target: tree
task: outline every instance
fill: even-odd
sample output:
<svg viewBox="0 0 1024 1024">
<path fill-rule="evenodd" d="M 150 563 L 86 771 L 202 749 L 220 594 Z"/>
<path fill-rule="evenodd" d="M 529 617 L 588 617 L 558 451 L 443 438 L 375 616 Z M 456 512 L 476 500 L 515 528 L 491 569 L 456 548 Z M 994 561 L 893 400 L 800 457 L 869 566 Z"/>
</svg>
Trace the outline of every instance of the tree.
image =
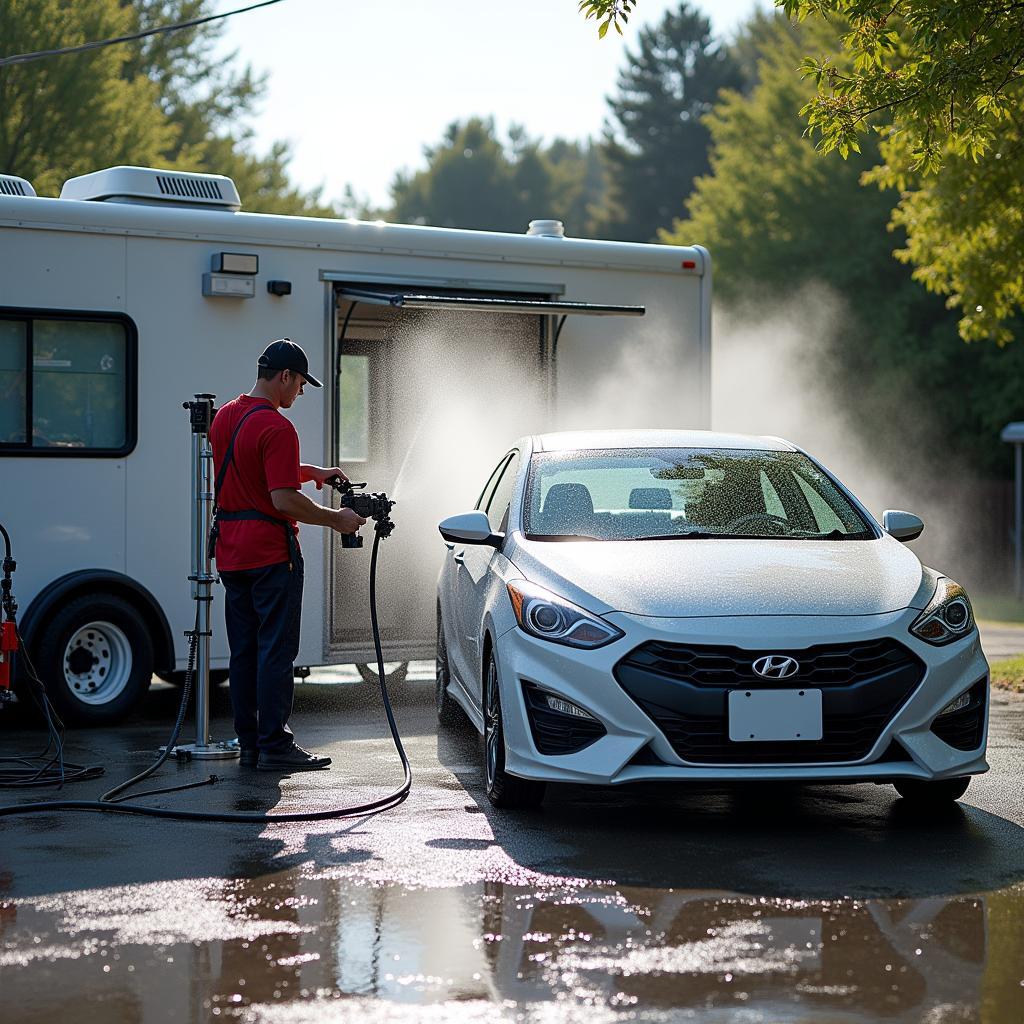
<svg viewBox="0 0 1024 1024">
<path fill-rule="evenodd" d="M 1024 125 L 1019 117 L 1024 93 L 1024 18 L 1016 0 L 976 0 L 966 3 L 933 0 L 775 0 L 788 14 L 801 19 L 840 17 L 848 26 L 825 57 L 806 57 L 800 67 L 818 87 L 803 109 L 809 133 L 819 139 L 819 148 L 849 156 L 873 128 L 881 134 L 880 164 L 864 176 L 866 181 L 902 192 L 891 223 L 906 231 L 906 243 L 896 257 L 915 266 L 914 277 L 961 310 L 960 332 L 965 341 L 991 338 L 1003 345 L 1014 337 L 1009 321 L 1024 305 L 1024 224 L 1019 213 L 1024 206 Z"/>
<path fill-rule="evenodd" d="M 236 181 L 246 209 L 266 212 L 328 214 L 332 209 L 319 203 L 319 192 L 303 192 L 287 180 L 288 148 L 279 142 L 263 155 L 251 152 L 247 121 L 265 85 L 248 67 L 236 72 L 232 59 L 216 58 L 212 49 L 224 23 L 214 23 L 79 54 L 0 68 L 0 167 L 30 179 L 40 195 L 55 195 L 66 178 L 118 163 L 146 165 L 224 173 Z M 31 52 L 112 37 L 158 25 L 178 23 L 210 13 L 210 0 L 97 0 L 88 4 L 68 4 L 53 0 L 0 0 L 5 48 L 12 52 Z"/>
<path fill-rule="evenodd" d="M 813 94 L 814 85 L 792 74 L 803 52 L 835 43 L 838 32 L 824 21 L 806 22 L 797 32 L 782 19 L 765 22 L 746 41 L 759 52 L 757 84 L 748 96 L 726 92 L 708 121 L 712 139 L 709 175 L 699 178 L 688 204 L 689 216 L 662 235 L 664 242 L 707 244 L 714 260 L 717 297 L 754 314 L 814 282 L 824 283 L 842 299 L 845 311 L 823 356 L 805 364 L 817 392 L 834 396 L 837 408 L 880 456 L 906 461 L 908 452 L 942 449 L 950 460 L 960 457 L 979 475 L 1005 472 L 1005 454 L 994 441 L 1000 427 L 1023 413 L 1020 383 L 1024 378 L 1024 348 L 1009 352 L 962 345 L 957 336 L 954 317 L 937 298 L 915 285 L 908 270 L 891 258 L 892 236 L 885 228 L 893 200 L 892 192 L 863 188 L 859 179 L 878 159 L 877 142 L 871 137 L 845 161 L 823 161 L 805 134 L 799 111 Z M 877 424 L 886 422 L 890 429 L 879 433 Z"/>
<path fill-rule="evenodd" d="M 41 195 L 56 195 L 66 178 L 118 163 L 155 164 L 174 146 L 178 131 L 158 107 L 159 85 L 140 71 L 125 71 L 131 58 L 127 47 L 114 46 L 75 56 L 0 68 L 0 168 L 29 179 Z M 133 12 L 115 0 L 99 0 L 85 5 L 70 5 L 58 0 L 0 0 L 5 50 L 16 53 L 54 48 L 131 32 Z"/>
<path fill-rule="evenodd" d="M 636 0 L 578 0 L 578 8 L 588 20 L 592 19 L 597 21 L 599 38 L 604 38 L 610 27 L 614 27 L 619 36 L 623 34 L 622 25 L 628 23 L 629 16 L 636 5 Z"/>
<path fill-rule="evenodd" d="M 608 99 L 614 125 L 607 127 L 604 152 L 610 185 L 609 207 L 603 231 L 612 237 L 638 241 L 650 241 L 659 229 L 668 226 L 689 194 L 695 177 L 707 171 L 708 130 L 703 121 L 721 89 L 740 86 L 740 69 L 727 50 L 713 42 L 709 20 L 684 2 L 674 11 L 667 12 L 658 25 L 646 27 L 639 34 L 637 51 L 627 51 L 625 67 L 618 74 L 617 95 Z"/>
<path fill-rule="evenodd" d="M 450 124 L 440 144 L 425 148 L 426 167 L 411 174 L 399 173 L 391 187 L 393 207 L 386 215 L 392 220 L 441 226 L 516 232 L 523 232 L 531 219 L 550 217 L 563 220 L 571 234 L 584 235 L 589 231 L 589 210 L 597 204 L 603 186 L 602 173 L 592 146 L 556 139 L 547 149 L 520 128 L 511 128 L 507 144 L 498 138 L 492 119 L 471 118 L 465 122 Z"/>
</svg>

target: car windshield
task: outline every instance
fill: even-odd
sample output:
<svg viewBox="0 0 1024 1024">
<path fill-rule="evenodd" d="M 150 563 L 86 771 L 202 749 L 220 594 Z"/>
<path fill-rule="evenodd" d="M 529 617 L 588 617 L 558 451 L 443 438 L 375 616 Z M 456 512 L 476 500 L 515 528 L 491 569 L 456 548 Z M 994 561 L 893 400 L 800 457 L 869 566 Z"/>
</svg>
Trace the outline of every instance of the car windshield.
<svg viewBox="0 0 1024 1024">
<path fill-rule="evenodd" d="M 524 506 L 524 532 L 534 540 L 629 540 L 743 538 L 834 540 L 869 540 L 877 536 L 868 523 L 826 473 L 804 454 L 786 451 L 683 449 L 619 449 L 535 454 L 531 461 Z"/>
</svg>

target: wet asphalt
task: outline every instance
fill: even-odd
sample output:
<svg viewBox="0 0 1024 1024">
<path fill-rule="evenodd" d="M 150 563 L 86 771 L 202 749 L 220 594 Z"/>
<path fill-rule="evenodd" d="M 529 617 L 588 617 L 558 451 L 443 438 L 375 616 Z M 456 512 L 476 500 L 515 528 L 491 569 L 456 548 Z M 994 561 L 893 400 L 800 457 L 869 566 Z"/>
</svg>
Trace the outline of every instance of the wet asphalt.
<svg viewBox="0 0 1024 1024">
<path fill-rule="evenodd" d="M 428 683 L 407 683 L 395 711 L 413 763 L 415 789 L 403 806 L 372 817 L 312 824 L 259 826 L 195 824 L 78 813 L 0 819 L 0 1019 L 6 1024 L 239 1020 L 272 1024 L 308 1021 L 604 1022 L 609 1021 L 788 1022 L 1024 1022 L 1024 697 L 996 694 L 992 708 L 988 774 L 975 779 L 962 802 L 942 813 L 914 815 L 884 786 L 636 786 L 624 788 L 555 787 L 539 812 L 495 812 L 483 795 L 480 745 L 469 728 L 436 732 Z M 281 811 L 361 802 L 397 785 L 401 776 L 372 687 L 318 684 L 299 687 L 293 724 L 299 741 L 336 757 L 332 771 L 281 778 L 227 764 L 170 764 L 143 788 L 222 775 L 217 785 L 149 799 L 159 806 Z M 118 728 L 74 732 L 67 756 L 107 766 L 104 779 L 68 787 L 69 796 L 90 798 L 148 763 L 174 717 L 177 690 L 154 690 L 144 715 Z M 0 721 L 0 747 L 7 754 L 39 747 L 43 733 Z M 228 738 L 226 691 L 219 689 L 213 700 L 214 736 Z"/>
</svg>

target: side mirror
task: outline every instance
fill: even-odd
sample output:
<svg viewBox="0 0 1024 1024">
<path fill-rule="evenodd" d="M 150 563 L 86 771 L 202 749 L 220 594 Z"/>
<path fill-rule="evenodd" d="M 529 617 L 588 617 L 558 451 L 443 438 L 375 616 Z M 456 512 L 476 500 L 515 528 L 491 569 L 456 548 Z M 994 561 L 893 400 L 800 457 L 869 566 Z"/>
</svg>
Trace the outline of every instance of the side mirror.
<svg viewBox="0 0 1024 1024">
<path fill-rule="evenodd" d="M 897 510 L 885 510 L 883 514 L 882 523 L 884 531 L 901 542 L 909 542 L 920 536 L 924 529 L 924 522 L 917 516 L 908 512 Z"/>
<path fill-rule="evenodd" d="M 480 511 L 473 511 L 445 518 L 438 527 L 443 538 L 448 542 L 487 545 L 498 548 L 504 540 L 504 534 L 491 532 L 490 525 L 486 514 Z"/>
</svg>

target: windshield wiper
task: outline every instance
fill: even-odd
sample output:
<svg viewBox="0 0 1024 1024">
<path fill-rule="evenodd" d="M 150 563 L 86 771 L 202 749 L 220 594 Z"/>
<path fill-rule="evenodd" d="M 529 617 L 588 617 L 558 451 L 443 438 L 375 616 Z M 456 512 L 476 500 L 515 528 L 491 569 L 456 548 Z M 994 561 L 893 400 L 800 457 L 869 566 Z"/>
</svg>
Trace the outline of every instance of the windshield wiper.
<svg viewBox="0 0 1024 1024">
<path fill-rule="evenodd" d="M 707 539 L 734 536 L 725 534 L 709 533 L 701 531 L 689 531 L 689 532 L 660 535 L 652 535 L 633 538 L 621 538 L 626 539 L 642 541 L 673 540 L 684 539 Z"/>
<path fill-rule="evenodd" d="M 828 533 L 816 533 L 794 534 L 789 535 L 797 539 L 824 540 L 860 540 L 873 539 L 874 535 L 869 531 L 861 531 L 854 533 L 846 533 L 838 529 L 834 529 Z"/>
<path fill-rule="evenodd" d="M 597 541 L 602 539 L 600 538 L 588 535 L 565 534 L 561 535 L 549 534 L 532 534 L 528 533 L 524 535 L 527 540 L 536 541 L 570 542 L 573 541 Z"/>
</svg>

